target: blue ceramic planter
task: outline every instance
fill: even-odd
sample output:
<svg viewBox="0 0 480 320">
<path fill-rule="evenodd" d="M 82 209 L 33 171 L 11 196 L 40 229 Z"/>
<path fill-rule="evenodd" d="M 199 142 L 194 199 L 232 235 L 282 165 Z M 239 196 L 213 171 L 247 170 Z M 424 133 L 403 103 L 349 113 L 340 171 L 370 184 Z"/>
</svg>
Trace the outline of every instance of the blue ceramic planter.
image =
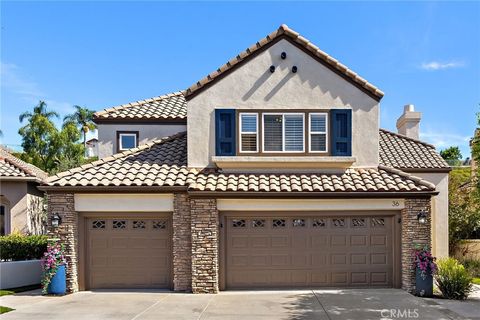
<svg viewBox="0 0 480 320">
<path fill-rule="evenodd" d="M 416 294 L 417 296 L 426 297 L 432 297 L 433 295 L 433 277 L 431 273 L 432 272 L 427 272 L 427 273 L 423 278 L 421 272 L 421 271 L 418 267 L 416 270 Z"/>
<path fill-rule="evenodd" d="M 47 292 L 48 294 L 63 295 L 66 293 L 66 270 L 65 265 L 60 265 L 62 266 L 59 266 L 56 273 L 52 278 L 50 284 L 48 285 Z"/>
</svg>

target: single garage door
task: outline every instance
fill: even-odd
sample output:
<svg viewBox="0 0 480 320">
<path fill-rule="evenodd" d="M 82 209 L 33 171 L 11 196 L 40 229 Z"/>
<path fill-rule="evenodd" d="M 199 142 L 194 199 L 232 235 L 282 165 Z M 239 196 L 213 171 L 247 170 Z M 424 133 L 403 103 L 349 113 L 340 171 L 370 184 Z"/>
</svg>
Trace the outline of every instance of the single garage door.
<svg viewBox="0 0 480 320">
<path fill-rule="evenodd" d="M 87 218 L 87 249 L 86 278 L 88 282 L 88 287 L 92 289 L 97 288 L 170 288 L 171 260 L 171 224 L 169 218 L 122 218 Z"/>
<path fill-rule="evenodd" d="M 290 217 L 286 216 L 270 217 L 245 217 L 239 216 L 226 218 L 225 289 L 293 287 L 394 287 L 394 233 L 395 229 L 393 216 L 347 216 L 317 217 Z"/>
</svg>

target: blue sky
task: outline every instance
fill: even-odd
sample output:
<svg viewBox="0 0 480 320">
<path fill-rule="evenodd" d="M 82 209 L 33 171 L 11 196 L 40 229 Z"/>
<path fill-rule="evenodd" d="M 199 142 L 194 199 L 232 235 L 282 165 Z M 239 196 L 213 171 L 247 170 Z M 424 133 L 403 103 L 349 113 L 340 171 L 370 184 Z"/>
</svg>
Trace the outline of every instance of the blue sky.
<svg viewBox="0 0 480 320">
<path fill-rule="evenodd" d="M 381 127 L 395 131 L 395 122 L 404 104 L 413 103 L 422 113 L 421 138 L 436 145 L 439 149 L 452 145 L 459 145 L 465 157 L 469 155 L 468 141 L 475 128 L 475 113 L 480 110 L 480 2 L 474 2 L 243 2 L 176 2 L 1 2 L 1 128 L 4 134 L 2 142 L 18 150 L 20 143 L 18 114 L 30 109 L 41 99 L 47 101 L 49 107 L 64 115 L 70 112 L 75 103 L 95 110 L 184 89 L 284 23 L 297 31 L 385 92 L 381 105 Z"/>
</svg>

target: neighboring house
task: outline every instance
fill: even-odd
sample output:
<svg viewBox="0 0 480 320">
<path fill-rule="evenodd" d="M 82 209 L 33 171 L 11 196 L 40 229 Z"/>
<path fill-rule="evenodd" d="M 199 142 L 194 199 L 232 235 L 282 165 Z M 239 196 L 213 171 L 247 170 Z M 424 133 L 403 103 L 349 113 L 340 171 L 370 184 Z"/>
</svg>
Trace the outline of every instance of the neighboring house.
<svg viewBox="0 0 480 320">
<path fill-rule="evenodd" d="M 0 146 L 0 235 L 6 235 L 15 232 L 20 232 L 26 234 L 41 234 L 45 232 L 45 222 L 43 216 L 44 209 L 43 202 L 44 193 L 36 188 L 47 178 L 47 174 L 40 169 L 15 157 L 6 149 Z"/>
<path fill-rule="evenodd" d="M 379 129 L 381 91 L 291 29 L 282 26 L 185 91 L 105 110 L 94 116 L 99 130 L 100 156 L 109 155 L 92 163 L 52 176 L 42 188 L 48 192 L 50 222 L 57 214 L 62 219 L 59 227 L 49 229 L 66 247 L 68 259 L 68 289 L 72 291 L 100 288 L 166 288 L 197 293 L 210 293 L 231 289 L 322 287 L 399 287 L 412 292 L 415 281 L 415 271 L 412 264 L 412 250 L 417 244 L 431 246 L 438 257 L 448 255 L 448 166 L 431 145 L 417 140 L 421 114 L 408 105 L 397 123 L 400 134 Z"/>
<path fill-rule="evenodd" d="M 97 157 L 98 157 L 98 139 L 94 138 L 87 140 L 86 143 L 86 153 L 88 158 Z"/>
</svg>

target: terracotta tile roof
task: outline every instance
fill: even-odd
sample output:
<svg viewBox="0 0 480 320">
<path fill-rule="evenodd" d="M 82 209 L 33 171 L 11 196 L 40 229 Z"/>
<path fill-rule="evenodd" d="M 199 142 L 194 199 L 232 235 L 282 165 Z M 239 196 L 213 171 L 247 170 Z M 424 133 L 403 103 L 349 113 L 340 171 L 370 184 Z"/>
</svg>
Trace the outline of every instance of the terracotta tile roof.
<svg viewBox="0 0 480 320">
<path fill-rule="evenodd" d="M 11 154 L 11 153 L 2 147 L 0 147 L 0 177 L 5 178 L 32 178 L 32 180 L 41 181 L 45 179 L 49 175 L 39 168 L 20 159 Z"/>
<path fill-rule="evenodd" d="M 187 108 L 183 90 L 181 91 L 135 102 L 105 109 L 94 114 L 94 120 L 99 123 L 103 120 L 179 120 L 185 120 L 187 115 Z"/>
<path fill-rule="evenodd" d="M 405 170 L 410 169 L 448 169 L 450 168 L 448 164 L 440 155 L 436 150 L 434 146 L 405 136 L 382 129 L 380 129 L 380 137 L 379 141 L 380 147 L 379 151 L 380 163 L 385 166 L 397 168 Z"/>
<path fill-rule="evenodd" d="M 186 133 L 184 132 L 146 144 L 106 158 L 101 159 L 77 168 L 58 174 L 47 179 L 47 184 L 53 186 L 161 186 L 165 187 L 182 186 L 186 186 L 187 178 L 193 174 L 187 169 Z"/>
<path fill-rule="evenodd" d="M 435 186 L 431 183 L 398 170 L 382 167 L 376 169 L 347 169 L 343 174 L 281 174 L 277 173 L 265 174 L 231 174 L 214 172 L 212 173 L 201 173 L 197 175 L 194 182 L 189 185 L 189 190 L 194 191 L 223 191 L 246 192 L 402 192 L 431 191 L 435 190 Z"/>
<path fill-rule="evenodd" d="M 382 167 L 375 169 L 348 169 L 344 174 L 282 174 L 278 173 L 264 174 L 228 174 L 212 169 L 208 169 L 201 171 L 187 168 L 187 141 L 186 133 L 180 133 L 115 155 L 59 174 L 51 177 L 46 181 L 49 186 L 72 186 L 76 187 L 97 186 L 105 187 L 110 186 L 152 186 L 169 187 L 182 186 L 191 191 L 227 191 L 302 192 L 401 192 L 434 191 L 435 185 L 398 170 Z"/>
<path fill-rule="evenodd" d="M 286 37 L 303 48 L 315 57 L 319 59 L 351 81 L 368 92 L 375 96 L 378 100 L 382 98 L 384 94 L 383 92 L 343 64 L 320 49 L 308 40 L 284 24 L 282 24 L 278 29 L 257 42 L 220 67 L 215 71 L 203 78 L 186 90 L 186 95 L 187 99 L 191 95 L 216 79 L 221 75 L 247 59 L 254 53 L 263 48 L 280 37 Z"/>
</svg>

